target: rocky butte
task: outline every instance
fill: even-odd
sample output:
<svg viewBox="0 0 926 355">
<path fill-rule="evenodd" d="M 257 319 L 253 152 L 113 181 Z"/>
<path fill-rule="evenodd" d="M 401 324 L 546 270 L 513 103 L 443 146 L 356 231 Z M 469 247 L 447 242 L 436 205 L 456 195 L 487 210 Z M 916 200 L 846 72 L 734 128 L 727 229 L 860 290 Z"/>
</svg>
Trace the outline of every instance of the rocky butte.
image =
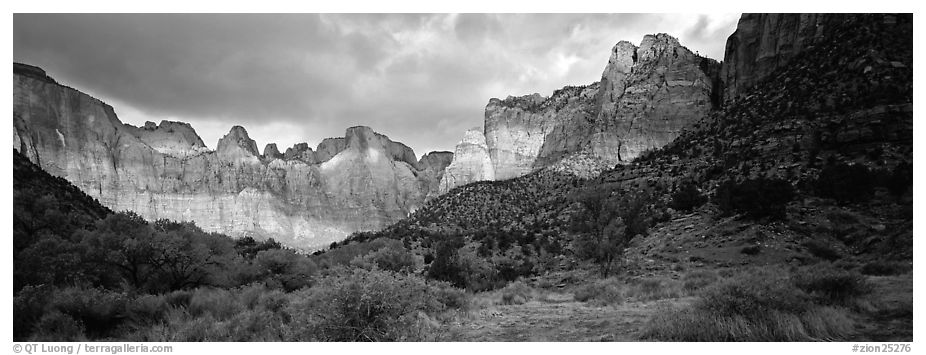
<svg viewBox="0 0 926 355">
<path fill-rule="evenodd" d="M 166 121 L 135 127 L 121 122 L 111 106 L 74 89 L 58 84 L 39 68 L 18 63 L 14 65 L 13 116 L 14 148 L 51 174 L 63 177 L 113 210 L 132 210 L 150 221 L 162 218 L 193 221 L 205 230 L 225 233 L 232 236 L 251 235 L 260 238 L 275 238 L 286 245 L 306 249 L 321 247 L 357 231 L 378 229 L 406 216 L 420 206 L 428 194 L 435 192 L 445 167 L 453 157 L 451 152 L 434 152 L 416 160 L 412 149 L 366 127 L 349 127 L 343 137 L 325 139 L 314 151 L 304 143 L 288 149 L 282 155 L 274 144 L 268 145 L 262 155 L 244 127 L 234 126 L 218 143 L 214 151 L 207 149 L 190 124 Z"/>
<path fill-rule="evenodd" d="M 638 46 L 623 40 L 614 46 L 600 81 L 581 87 L 565 87 L 547 98 L 538 94 L 490 100 L 486 107 L 484 128 L 468 131 L 457 147 L 453 161 L 445 173 L 439 191 L 443 194 L 454 187 L 481 180 L 500 180 L 514 178 L 538 169 L 554 165 L 575 168 L 583 171 L 571 171 L 576 175 L 587 176 L 603 167 L 628 162 L 645 151 L 659 148 L 675 139 L 681 131 L 719 105 L 722 90 L 720 63 L 697 55 L 680 44 L 677 39 L 666 34 L 646 35 Z M 583 160 L 584 164 L 562 163 L 573 159 Z"/>
</svg>

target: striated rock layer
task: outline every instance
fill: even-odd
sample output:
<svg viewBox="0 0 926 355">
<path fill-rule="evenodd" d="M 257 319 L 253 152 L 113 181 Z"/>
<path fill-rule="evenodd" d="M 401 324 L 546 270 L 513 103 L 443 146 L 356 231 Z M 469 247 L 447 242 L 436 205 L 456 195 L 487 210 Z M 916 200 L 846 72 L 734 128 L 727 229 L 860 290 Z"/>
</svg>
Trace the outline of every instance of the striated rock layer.
<svg viewBox="0 0 926 355">
<path fill-rule="evenodd" d="M 453 156 L 447 152 L 428 155 L 419 164 L 412 149 L 366 127 L 348 127 L 343 138 L 325 139 L 315 151 L 298 145 L 281 155 L 276 145 L 268 145 L 262 155 L 243 127 L 235 126 L 218 143 L 215 151 L 208 150 L 190 125 L 177 122 L 148 123 L 141 128 L 121 123 L 111 106 L 76 90 L 58 84 L 37 67 L 14 64 L 13 117 L 14 148 L 51 174 L 63 177 L 114 210 L 131 210 L 150 220 L 163 218 L 194 221 L 205 230 L 225 233 L 234 236 L 272 237 L 289 246 L 312 249 L 340 240 L 355 231 L 379 229 L 404 217 L 419 206 L 440 180 L 443 169 Z"/>
<path fill-rule="evenodd" d="M 546 98 L 538 94 L 490 100 L 485 110 L 484 133 L 491 169 L 484 168 L 479 150 L 463 146 L 471 144 L 464 139 L 457 148 L 455 160 L 467 159 L 470 163 L 451 166 L 440 185 L 441 192 L 478 179 L 486 180 L 514 178 L 545 167 L 555 166 L 559 169 L 581 169 L 572 173 L 581 176 L 589 176 L 603 167 L 628 162 L 648 150 L 659 148 L 675 139 L 683 129 L 719 105 L 721 89 L 720 64 L 713 60 L 697 56 L 668 34 L 646 35 L 639 46 L 623 40 L 615 45 L 600 81 L 587 86 L 562 88 Z M 559 164 L 566 158 L 570 163 Z"/>
</svg>

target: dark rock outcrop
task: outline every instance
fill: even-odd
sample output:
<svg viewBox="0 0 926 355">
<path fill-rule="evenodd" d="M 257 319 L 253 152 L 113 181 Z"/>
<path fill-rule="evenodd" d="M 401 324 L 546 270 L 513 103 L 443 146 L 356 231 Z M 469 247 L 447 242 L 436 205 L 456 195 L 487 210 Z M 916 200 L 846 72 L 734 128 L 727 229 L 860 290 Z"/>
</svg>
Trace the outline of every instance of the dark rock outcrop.
<svg viewBox="0 0 926 355">
<path fill-rule="evenodd" d="M 307 143 L 297 143 L 292 147 L 287 149 L 283 157 L 284 160 L 298 160 L 306 163 L 313 164 L 318 163 L 315 152 L 309 147 Z"/>
<path fill-rule="evenodd" d="M 336 138 L 327 138 L 322 141 L 318 146 L 316 150 L 316 157 L 318 162 L 324 162 L 330 159 L 337 154 L 342 151 L 346 148 L 346 141 L 344 137 L 340 137 Z"/>
<path fill-rule="evenodd" d="M 265 146 L 263 153 L 264 158 L 269 160 L 276 159 L 281 159 L 285 156 L 278 150 L 276 143 L 270 143 Z"/>
<path fill-rule="evenodd" d="M 818 14 L 743 14 L 738 22 L 736 31 L 728 38 L 725 51 L 725 63 L 722 76 L 726 87 L 723 99 L 731 100 L 778 68 L 784 65 L 792 58 L 821 37 L 825 17 Z"/>
</svg>

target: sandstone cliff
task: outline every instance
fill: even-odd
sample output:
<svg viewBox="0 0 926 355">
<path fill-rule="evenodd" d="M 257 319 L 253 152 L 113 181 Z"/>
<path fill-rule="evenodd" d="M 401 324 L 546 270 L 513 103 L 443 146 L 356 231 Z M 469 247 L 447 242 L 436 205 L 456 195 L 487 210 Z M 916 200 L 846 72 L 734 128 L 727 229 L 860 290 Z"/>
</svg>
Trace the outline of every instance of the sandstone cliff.
<svg viewBox="0 0 926 355">
<path fill-rule="evenodd" d="M 468 154 L 473 154 L 465 164 L 452 164 L 441 183 L 440 192 L 479 179 L 483 180 L 508 179 L 524 175 L 532 171 L 554 165 L 560 170 L 580 169 L 571 173 L 580 176 L 589 176 L 603 167 L 628 162 L 647 150 L 659 148 L 675 139 L 689 124 L 702 117 L 719 104 L 720 90 L 720 63 L 694 54 L 668 34 L 646 35 L 638 47 L 624 40 L 615 45 L 600 81 L 587 86 L 562 88 L 546 98 L 538 94 L 490 100 L 485 110 L 484 135 L 491 169 L 484 166 L 479 152 L 465 138 L 457 148 L 456 160 L 464 159 Z M 559 164 L 565 159 L 570 161 L 565 164 Z"/>
<path fill-rule="evenodd" d="M 736 31 L 728 38 L 725 51 L 725 59 L 722 76 L 726 87 L 723 99 L 731 100 L 787 62 L 822 35 L 822 19 L 831 18 L 815 14 L 743 14 L 738 22 Z"/>
<path fill-rule="evenodd" d="M 446 168 L 441 180 L 438 190 L 439 194 L 443 194 L 454 187 L 464 185 L 472 182 L 495 179 L 494 169 L 486 143 L 486 139 L 479 128 L 474 128 L 467 131 L 461 141 L 457 144 L 452 161 Z"/>
<path fill-rule="evenodd" d="M 158 126 L 153 122 L 146 122 L 145 125 L 139 128 L 129 125 L 124 126 L 125 129 L 140 140 L 155 150 L 161 153 L 177 157 L 183 157 L 202 153 L 208 150 L 199 136 L 196 134 L 194 129 L 188 123 L 163 120 Z"/>
<path fill-rule="evenodd" d="M 131 210 L 150 220 L 162 218 L 194 221 L 204 229 L 239 236 L 272 237 L 289 246 L 310 249 L 326 245 L 356 231 L 378 229 L 404 217 L 419 206 L 440 180 L 447 154 L 437 154 L 422 170 L 410 148 L 366 127 L 348 127 L 343 138 L 325 139 L 314 153 L 307 145 L 297 145 L 282 156 L 274 144 L 268 145 L 262 156 L 243 127 L 235 126 L 218 143 L 215 151 L 208 150 L 190 125 L 177 122 L 149 123 L 140 128 L 121 123 L 111 106 L 78 91 L 58 84 L 37 67 L 14 65 L 14 148 L 51 174 L 63 177 L 114 210 Z"/>
<path fill-rule="evenodd" d="M 421 181 L 426 181 L 428 185 L 421 188 L 428 193 L 426 199 L 433 198 L 439 194 L 439 187 L 447 168 L 454 159 L 454 152 L 439 151 L 437 152 L 431 152 L 421 157 L 418 163 L 421 173 L 428 175 Z"/>
</svg>

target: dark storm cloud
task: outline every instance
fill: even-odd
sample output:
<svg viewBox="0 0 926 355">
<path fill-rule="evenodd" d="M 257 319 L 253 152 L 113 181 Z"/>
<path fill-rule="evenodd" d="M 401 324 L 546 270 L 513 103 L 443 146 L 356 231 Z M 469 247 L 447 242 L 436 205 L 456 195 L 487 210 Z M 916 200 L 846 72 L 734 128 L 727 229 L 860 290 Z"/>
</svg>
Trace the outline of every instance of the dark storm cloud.
<svg viewBox="0 0 926 355">
<path fill-rule="evenodd" d="M 363 124 L 414 147 L 419 154 L 434 149 L 452 150 L 464 130 L 482 124 L 484 106 L 489 98 L 540 92 L 545 95 L 562 86 L 588 84 L 598 79 L 614 43 L 624 39 L 638 44 L 644 33 L 666 32 L 679 35 L 684 45 L 720 60 L 725 39 L 738 16 L 563 14 L 486 14 L 438 15 L 409 14 L 368 15 L 360 14 L 226 15 L 18 14 L 14 16 L 14 60 L 41 66 L 60 81 L 112 103 L 123 120 L 138 125 L 145 119 L 171 118 L 191 122 L 210 147 L 232 125 L 244 125 L 260 145 L 276 141 L 284 147 L 302 141 L 315 145 L 321 138 L 341 135 L 347 126 Z"/>
</svg>

